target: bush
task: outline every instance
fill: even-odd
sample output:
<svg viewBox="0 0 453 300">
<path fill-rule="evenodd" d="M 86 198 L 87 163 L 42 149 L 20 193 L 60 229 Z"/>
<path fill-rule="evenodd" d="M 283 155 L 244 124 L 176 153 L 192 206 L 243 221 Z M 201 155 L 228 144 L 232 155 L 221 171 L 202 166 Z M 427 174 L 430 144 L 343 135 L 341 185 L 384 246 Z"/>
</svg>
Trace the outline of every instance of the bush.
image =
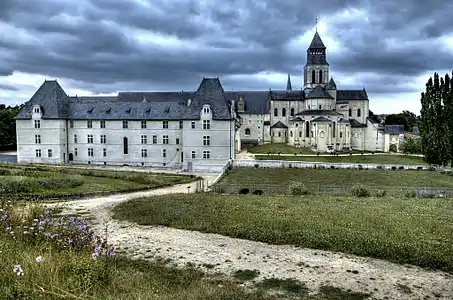
<svg viewBox="0 0 453 300">
<path fill-rule="evenodd" d="M 253 193 L 253 195 L 262 195 L 265 193 L 261 190 L 255 190 Z"/>
<path fill-rule="evenodd" d="M 356 186 L 351 189 L 352 196 L 359 197 L 369 197 L 370 195 L 370 191 L 366 188 L 362 186 Z"/>
<path fill-rule="evenodd" d="M 255 164 L 254 166 L 255 168 L 259 168 L 259 164 Z"/>
<path fill-rule="evenodd" d="M 417 196 L 417 192 L 412 190 L 411 191 L 407 191 L 405 194 L 405 197 L 410 198 L 415 198 Z"/>
<path fill-rule="evenodd" d="M 288 189 L 287 193 L 290 195 L 309 195 L 310 193 L 310 192 L 305 186 L 302 182 L 298 182 L 294 181 L 288 185 Z"/>
<path fill-rule="evenodd" d="M 384 190 L 378 190 L 375 195 L 377 197 L 385 197 L 387 194 L 388 193 Z"/>
<path fill-rule="evenodd" d="M 244 194 L 249 194 L 250 190 L 247 188 L 242 188 L 239 192 L 239 194 L 243 194 L 246 195 Z"/>
<path fill-rule="evenodd" d="M 7 176 L 12 175 L 12 172 L 10 170 L 6 169 L 0 169 L 0 176 Z"/>
</svg>

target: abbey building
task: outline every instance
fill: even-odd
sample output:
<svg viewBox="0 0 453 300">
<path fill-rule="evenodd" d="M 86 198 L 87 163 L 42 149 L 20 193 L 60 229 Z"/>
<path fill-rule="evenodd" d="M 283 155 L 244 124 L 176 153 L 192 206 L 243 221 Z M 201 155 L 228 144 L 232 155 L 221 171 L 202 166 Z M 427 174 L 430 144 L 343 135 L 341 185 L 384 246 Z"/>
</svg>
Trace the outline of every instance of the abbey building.
<svg viewBox="0 0 453 300">
<path fill-rule="evenodd" d="M 325 47 L 317 31 L 307 51 L 303 87 L 293 90 L 290 76 L 285 90 L 243 91 L 224 91 L 219 78 L 203 78 L 198 88 L 193 91 L 169 92 L 121 92 L 112 97 L 88 96 L 69 96 L 56 80 L 46 81 L 42 84 L 16 117 L 18 162 L 43 163 L 123 164 L 184 169 L 188 170 L 220 168 L 227 162 L 235 159 L 236 153 L 246 146 L 267 143 L 285 143 L 298 147 L 306 147 L 318 152 L 346 151 L 351 149 L 377 151 L 387 151 L 392 144 L 398 145 L 399 130 L 389 131 L 369 119 L 369 99 L 365 90 L 342 90 L 337 88 L 334 79 L 330 76 Z"/>
</svg>

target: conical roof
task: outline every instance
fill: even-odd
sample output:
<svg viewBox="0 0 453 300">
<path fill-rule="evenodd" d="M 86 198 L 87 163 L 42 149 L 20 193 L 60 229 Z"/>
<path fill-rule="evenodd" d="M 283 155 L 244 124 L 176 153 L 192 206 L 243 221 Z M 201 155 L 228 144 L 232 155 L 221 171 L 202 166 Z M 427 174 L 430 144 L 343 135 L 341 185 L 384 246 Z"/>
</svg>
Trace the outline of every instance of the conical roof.
<svg viewBox="0 0 453 300">
<path fill-rule="evenodd" d="M 311 43 L 309 47 L 309 49 L 326 49 L 326 48 L 321 39 L 317 31 L 316 31 Z"/>
</svg>

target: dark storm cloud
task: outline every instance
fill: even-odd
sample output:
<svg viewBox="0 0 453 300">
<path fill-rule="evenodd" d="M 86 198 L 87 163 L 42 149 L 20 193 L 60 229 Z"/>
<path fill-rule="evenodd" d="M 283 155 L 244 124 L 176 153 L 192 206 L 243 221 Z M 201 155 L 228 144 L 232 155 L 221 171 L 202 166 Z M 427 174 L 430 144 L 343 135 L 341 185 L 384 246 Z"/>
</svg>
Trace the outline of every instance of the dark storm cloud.
<svg viewBox="0 0 453 300">
<path fill-rule="evenodd" d="M 0 90 L 13 91 L 17 91 L 20 89 L 16 87 L 11 85 L 3 84 L 0 83 Z"/>
<path fill-rule="evenodd" d="M 1 0 L 0 5 L 0 19 L 20 30 L 25 30 L 36 39 L 33 43 L 19 38 L 0 41 L 0 76 L 9 75 L 12 70 L 74 80 L 76 86 L 100 92 L 108 92 L 118 89 L 128 89 L 128 85 L 137 89 L 195 89 L 203 76 L 221 76 L 228 88 L 258 89 L 276 88 L 255 78 L 239 79 L 228 75 L 253 74 L 264 71 L 302 75 L 306 46 L 301 49 L 288 49 L 288 43 L 313 27 L 315 18 L 327 18 L 329 25 L 329 35 L 344 46 L 339 53 L 328 53 L 328 60 L 333 69 L 348 75 L 358 72 L 374 72 L 380 75 L 358 82 L 354 89 L 366 83 L 367 90 L 379 93 L 391 88 L 395 92 L 404 92 L 410 89 L 404 86 L 411 78 L 428 70 L 449 69 L 453 64 L 452 56 L 435 39 L 453 30 L 453 21 L 448 12 L 453 10 L 453 3 L 442 1 L 404 0 L 400 1 L 328 0 L 316 1 L 307 6 L 299 0 L 275 1 L 233 0 L 229 1 L 163 0 L 142 1 L 124 0 L 86 0 L 74 1 L 40 0 L 31 5 L 29 0 Z M 134 28 L 180 38 L 187 45 L 178 50 L 139 43 L 131 34 Z M 363 20 L 328 17 L 347 8 L 367 9 Z M 392 82 L 383 84 L 381 78 L 391 76 Z M 191 50 L 194 42 L 201 50 Z M 388 44 L 389 40 L 394 41 L 392 48 Z M 302 85 L 299 80 L 294 86 Z M 2 52 L 9 53 L 2 58 Z"/>
</svg>

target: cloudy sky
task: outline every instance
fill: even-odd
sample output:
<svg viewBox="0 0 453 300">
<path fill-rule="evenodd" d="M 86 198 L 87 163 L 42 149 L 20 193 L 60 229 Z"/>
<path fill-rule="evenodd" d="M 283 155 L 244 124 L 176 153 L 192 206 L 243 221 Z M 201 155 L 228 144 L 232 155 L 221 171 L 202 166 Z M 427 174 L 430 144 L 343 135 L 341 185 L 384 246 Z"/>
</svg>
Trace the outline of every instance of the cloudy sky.
<svg viewBox="0 0 453 300">
<path fill-rule="evenodd" d="M 370 107 L 376 113 L 394 113 L 404 109 L 419 113 L 420 108 L 419 99 L 427 79 L 435 72 L 444 74 L 453 70 L 453 1 L 435 0 L 426 1 L 416 0 L 325 0 L 309 1 L 293 0 L 85 0 L 71 1 L 55 0 L 0 0 L 0 103 L 12 105 L 27 101 L 45 79 L 57 79 L 69 95 L 111 94 L 120 91 L 172 91 L 196 89 L 203 76 L 219 76 L 225 90 L 263 90 L 285 88 L 287 73 L 292 75 L 293 88 L 301 88 L 307 48 L 315 31 L 315 19 L 319 18 L 318 31 L 327 47 L 330 72 L 340 89 L 366 89 L 370 98 Z"/>
</svg>

